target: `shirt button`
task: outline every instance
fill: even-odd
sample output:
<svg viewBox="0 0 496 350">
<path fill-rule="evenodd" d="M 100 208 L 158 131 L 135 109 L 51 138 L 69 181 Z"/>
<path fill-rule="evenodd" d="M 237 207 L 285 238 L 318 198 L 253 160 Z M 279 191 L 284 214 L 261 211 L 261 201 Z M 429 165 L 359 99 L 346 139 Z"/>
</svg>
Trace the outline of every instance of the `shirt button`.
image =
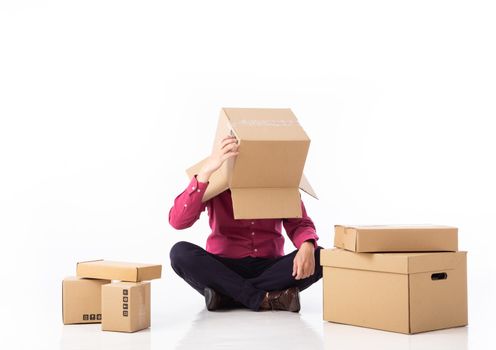
<svg viewBox="0 0 496 350">
<path fill-rule="evenodd" d="M 254 223 L 254 221 L 251 221 L 252 226 Z"/>
<path fill-rule="evenodd" d="M 259 249 L 255 248 L 254 251 L 257 252 L 258 250 Z"/>
<path fill-rule="evenodd" d="M 254 236 L 255 234 L 255 232 L 251 232 L 251 235 Z"/>
<path fill-rule="evenodd" d="M 199 189 L 197 189 L 197 192 L 201 192 L 201 190 Z"/>
<path fill-rule="evenodd" d="M 184 204 L 184 207 L 187 207 L 187 204 Z"/>
<path fill-rule="evenodd" d="M 194 186 L 193 185 L 192 190 L 195 190 L 197 188 Z"/>
</svg>

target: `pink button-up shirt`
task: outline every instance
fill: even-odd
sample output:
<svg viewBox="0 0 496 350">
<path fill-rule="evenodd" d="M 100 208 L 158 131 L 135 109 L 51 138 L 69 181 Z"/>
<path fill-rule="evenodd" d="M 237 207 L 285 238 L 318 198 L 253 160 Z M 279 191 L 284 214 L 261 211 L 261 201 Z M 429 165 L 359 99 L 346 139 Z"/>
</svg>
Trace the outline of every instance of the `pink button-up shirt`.
<svg viewBox="0 0 496 350">
<path fill-rule="evenodd" d="M 311 240 L 316 248 L 318 238 L 314 224 L 306 212 L 303 202 L 301 202 L 302 210 L 302 218 L 278 219 L 255 219 L 251 220 L 239 219 L 234 219 L 231 195 L 230 189 L 225 191 L 207 201 L 202 203 L 202 197 L 209 183 L 198 182 L 194 176 L 188 186 L 182 193 L 175 198 L 174 204 L 169 213 L 169 222 L 175 229 L 184 229 L 193 225 L 199 218 L 201 213 L 207 208 L 209 217 L 209 223 L 212 231 L 207 239 L 206 250 L 211 253 L 228 258 L 258 257 L 269 258 L 284 256 L 284 238 L 281 233 L 283 225 L 288 236 L 298 250 L 304 241 Z"/>
</svg>

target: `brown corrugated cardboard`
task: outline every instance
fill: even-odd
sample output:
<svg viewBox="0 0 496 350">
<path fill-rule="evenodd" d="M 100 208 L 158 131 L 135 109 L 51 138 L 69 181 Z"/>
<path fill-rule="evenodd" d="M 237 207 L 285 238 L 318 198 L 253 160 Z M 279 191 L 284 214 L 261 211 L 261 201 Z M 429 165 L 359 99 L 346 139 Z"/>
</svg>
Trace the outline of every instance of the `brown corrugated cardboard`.
<svg viewBox="0 0 496 350">
<path fill-rule="evenodd" d="M 77 265 L 77 277 L 94 278 L 116 280 L 135 282 L 156 279 L 161 277 L 161 265 L 136 263 L 99 260 L 93 260 L 95 261 L 79 262 Z"/>
<path fill-rule="evenodd" d="M 208 186 L 203 197 L 203 202 L 230 188 L 233 202 L 234 218 L 240 219 L 286 218 L 302 217 L 299 188 L 316 198 L 316 194 L 303 174 L 303 170 L 310 143 L 309 138 L 290 109 L 225 108 L 224 108 L 221 111 L 214 143 L 214 147 L 228 134 L 235 135 L 239 143 L 239 153 L 235 160 L 229 159 L 210 177 Z M 206 159 L 187 169 L 187 174 L 191 178 L 198 173 Z"/>
<path fill-rule="evenodd" d="M 62 282 L 62 318 L 64 324 L 93 323 L 100 323 L 102 314 L 101 311 L 101 289 L 102 285 L 110 283 L 110 280 L 89 279 L 85 279 L 74 277 L 67 277 Z"/>
<path fill-rule="evenodd" d="M 151 320 L 150 311 L 150 282 L 140 282 L 136 283 L 128 282 L 118 282 L 105 285 L 102 288 L 102 330 L 109 331 L 133 332 L 150 327 Z"/>
<path fill-rule="evenodd" d="M 341 323 L 409 334 L 433 330 L 467 325 L 467 297 L 466 252 L 394 253 L 355 253 L 339 249 L 327 249 L 321 251 L 321 264 L 323 268 L 323 278 L 324 320 Z"/>
<path fill-rule="evenodd" d="M 334 246 L 340 248 L 356 252 L 382 252 L 423 251 L 458 251 L 458 229 L 454 227 L 429 225 L 407 226 L 353 226 L 335 225 Z"/>
</svg>

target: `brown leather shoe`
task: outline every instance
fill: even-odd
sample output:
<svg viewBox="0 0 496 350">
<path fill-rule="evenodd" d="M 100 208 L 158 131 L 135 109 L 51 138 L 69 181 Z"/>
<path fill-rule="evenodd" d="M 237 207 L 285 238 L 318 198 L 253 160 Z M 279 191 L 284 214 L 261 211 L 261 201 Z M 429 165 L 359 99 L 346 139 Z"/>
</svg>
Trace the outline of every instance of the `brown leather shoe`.
<svg viewBox="0 0 496 350">
<path fill-rule="evenodd" d="M 211 288 L 207 287 L 204 290 L 205 303 L 207 310 L 212 311 L 223 309 L 229 309 L 234 308 L 243 307 L 242 304 L 235 301 L 231 298 L 220 293 Z"/>
<path fill-rule="evenodd" d="M 300 308 L 299 295 L 299 289 L 296 287 L 292 287 L 282 291 L 272 291 L 267 293 L 260 307 L 260 310 L 279 310 L 295 312 L 299 312 Z"/>
</svg>

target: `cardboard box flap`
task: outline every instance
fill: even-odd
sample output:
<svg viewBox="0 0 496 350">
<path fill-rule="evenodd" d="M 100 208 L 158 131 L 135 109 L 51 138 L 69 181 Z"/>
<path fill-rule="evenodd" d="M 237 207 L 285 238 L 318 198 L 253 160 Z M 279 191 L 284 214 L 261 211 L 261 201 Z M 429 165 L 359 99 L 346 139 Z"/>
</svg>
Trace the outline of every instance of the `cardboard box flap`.
<svg viewBox="0 0 496 350">
<path fill-rule="evenodd" d="M 299 123 L 296 117 L 289 108 L 222 108 L 223 111 L 227 117 L 236 136 L 241 139 L 248 140 L 256 140 L 261 141 L 265 140 L 284 141 L 290 140 L 291 141 L 298 140 L 309 141 L 309 137 Z"/>
<path fill-rule="evenodd" d="M 341 249 L 325 249 L 321 251 L 321 265 L 326 266 L 351 269 L 395 273 L 404 274 L 446 270 L 452 270 L 461 262 L 459 254 L 465 254 L 465 252 L 449 252 L 399 253 L 357 253 L 348 251 Z"/>
<path fill-rule="evenodd" d="M 227 170 L 227 167 L 223 166 L 211 175 L 208 186 L 202 198 L 202 202 L 205 202 L 223 192 L 229 189 Z M 318 196 L 309 182 L 304 173 L 302 176 L 299 184 L 299 188 L 306 193 L 316 199 L 318 199 Z M 187 169 L 186 172 L 190 181 L 193 176 L 197 175 L 203 164 L 206 160 L 206 158 L 201 161 Z"/>
<path fill-rule="evenodd" d="M 205 202 L 223 192 L 229 188 L 228 181 L 227 168 L 227 164 L 224 163 L 224 165 L 212 174 L 209 180 L 209 182 L 202 199 L 202 202 Z M 196 175 L 197 175 L 207 158 L 203 159 L 203 160 L 187 169 L 186 172 L 190 180 Z"/>
<path fill-rule="evenodd" d="M 303 173 L 300 181 L 299 188 L 309 195 L 315 198 L 316 199 L 318 199 L 318 197 L 315 192 L 313 188 L 306 177 Z"/>
<path fill-rule="evenodd" d="M 261 219 L 276 218 L 293 218 L 302 216 L 301 205 L 301 198 L 298 188 L 232 188 L 231 193 L 233 201 L 233 209 L 235 219 L 250 219 L 257 218 Z"/>
</svg>

